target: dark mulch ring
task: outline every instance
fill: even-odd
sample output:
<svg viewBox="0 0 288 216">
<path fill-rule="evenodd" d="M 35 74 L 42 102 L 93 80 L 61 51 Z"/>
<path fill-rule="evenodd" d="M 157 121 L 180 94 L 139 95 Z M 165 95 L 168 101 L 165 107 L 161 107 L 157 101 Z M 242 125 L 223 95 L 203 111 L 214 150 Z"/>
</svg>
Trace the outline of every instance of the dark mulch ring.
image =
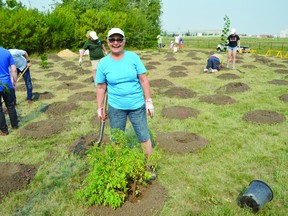
<svg viewBox="0 0 288 216">
<path fill-rule="evenodd" d="M 140 188 L 140 197 L 132 197 L 130 196 L 123 206 L 114 210 L 114 209 L 108 207 L 102 206 L 93 206 L 89 208 L 88 213 L 89 214 L 104 216 L 131 216 L 145 216 L 158 215 L 161 211 L 163 207 L 166 200 L 167 195 L 167 191 L 159 183 L 158 185 L 157 180 L 149 184 L 145 187 Z"/>
<path fill-rule="evenodd" d="M 168 59 L 167 57 L 165 61 L 174 61 L 178 60 L 174 57 L 168 57 Z"/>
<path fill-rule="evenodd" d="M 189 89 L 180 87 L 175 87 L 171 88 L 162 93 L 163 94 L 166 96 L 172 98 L 170 97 L 186 98 L 192 98 L 196 96 L 197 94 L 197 93 Z"/>
<path fill-rule="evenodd" d="M 53 115 L 57 116 L 61 115 L 62 116 L 72 111 L 77 109 L 78 107 L 79 106 L 75 103 L 67 102 L 57 102 L 50 104 L 46 106 L 46 107 L 42 109 L 42 113 L 43 112 L 49 115 Z"/>
<path fill-rule="evenodd" d="M 24 127 L 20 129 L 19 128 L 19 133 L 20 137 L 25 138 L 42 139 L 46 138 L 50 136 L 58 133 L 64 131 L 65 127 L 65 124 L 68 119 L 67 117 L 59 117 L 56 119 L 52 119 L 44 120 L 37 122 L 35 122 L 31 123 Z"/>
<path fill-rule="evenodd" d="M 50 72 L 45 76 L 50 77 L 56 77 L 64 75 L 64 74 L 57 72 Z"/>
<path fill-rule="evenodd" d="M 70 83 L 63 82 L 61 85 L 56 88 L 57 90 L 66 89 L 70 90 L 74 90 L 86 87 L 85 85 L 79 83 L 75 83 L 69 82 Z"/>
<path fill-rule="evenodd" d="M 272 63 L 274 62 L 270 63 L 270 65 L 268 66 L 272 67 L 285 68 L 286 68 L 286 66 L 282 64 Z"/>
<path fill-rule="evenodd" d="M 165 118 L 176 119 L 185 119 L 191 117 L 196 117 L 198 116 L 200 112 L 197 110 L 189 107 L 179 106 L 173 106 L 171 107 L 163 108 L 162 111 L 162 116 L 167 117 Z"/>
<path fill-rule="evenodd" d="M 153 65 L 148 65 L 146 66 L 145 66 L 147 70 L 151 70 L 156 69 L 158 68 Z"/>
<path fill-rule="evenodd" d="M 270 80 L 272 81 L 268 81 L 268 83 L 278 85 L 288 85 L 288 81 L 284 80 Z"/>
<path fill-rule="evenodd" d="M 158 144 L 158 146 L 168 152 L 173 153 L 189 153 L 194 152 L 206 146 L 209 142 L 205 139 L 198 135 L 194 133 L 182 132 L 178 131 L 180 132 L 163 133 L 157 134 L 156 137 L 156 141 Z"/>
<path fill-rule="evenodd" d="M 197 53 L 198 52 L 193 51 L 191 51 L 185 56 L 193 58 L 196 57 Z"/>
<path fill-rule="evenodd" d="M 62 66 L 65 67 L 75 67 L 76 65 L 76 63 L 72 61 L 66 61 L 62 63 Z"/>
<path fill-rule="evenodd" d="M 278 69 L 274 71 L 277 73 L 282 74 L 288 74 L 288 70 L 286 69 Z"/>
<path fill-rule="evenodd" d="M 226 74 L 222 74 L 218 76 L 217 77 L 217 78 L 225 80 L 234 79 L 239 79 L 240 77 L 238 75 L 230 73 L 224 73 Z"/>
<path fill-rule="evenodd" d="M 95 100 L 96 102 L 96 93 L 92 91 L 87 91 L 83 92 L 78 92 L 68 97 L 68 100 L 71 101 L 71 100 L 76 101 L 93 101 Z"/>
<path fill-rule="evenodd" d="M 239 82 L 234 82 L 236 83 L 229 83 L 224 86 L 221 87 L 216 90 L 216 92 L 220 94 L 223 93 L 233 93 L 244 92 L 250 89 L 251 88 L 247 85 L 243 83 Z"/>
<path fill-rule="evenodd" d="M 187 73 L 183 72 L 171 72 L 171 74 L 170 72 L 168 76 L 171 77 L 184 77 L 188 76 Z"/>
<path fill-rule="evenodd" d="M 2 200 L 8 193 L 18 191 L 25 188 L 31 181 L 34 177 L 37 171 L 37 170 L 36 166 L 32 165 L 28 165 L 16 163 L 6 162 L 0 162 L 0 203 Z"/>
<path fill-rule="evenodd" d="M 174 71 L 180 71 L 187 70 L 187 68 L 183 66 L 173 66 L 169 68 L 169 70 Z"/>
<path fill-rule="evenodd" d="M 35 101 L 49 99 L 51 99 L 55 97 L 54 94 L 50 93 L 52 92 L 46 92 L 46 91 L 41 93 L 39 92 L 34 92 L 33 95 L 34 96 L 33 99 Z"/>
<path fill-rule="evenodd" d="M 255 110 L 245 114 L 242 118 L 243 118 L 243 120 L 253 123 L 262 124 L 276 124 L 282 122 L 286 120 L 285 116 L 273 111 L 263 110 Z"/>
<path fill-rule="evenodd" d="M 155 80 L 150 80 L 149 82 L 151 87 L 165 87 L 174 86 L 174 84 L 168 80 L 166 79 L 157 79 Z"/>
<path fill-rule="evenodd" d="M 183 62 L 182 65 L 189 66 L 197 65 L 199 63 L 193 62 Z"/>
<path fill-rule="evenodd" d="M 288 79 L 288 75 L 283 78 Z"/>
<path fill-rule="evenodd" d="M 92 76 L 92 70 L 84 69 L 81 67 L 79 68 L 77 68 L 74 74 L 80 76 L 78 75 L 82 75 L 91 74 Z"/>
<path fill-rule="evenodd" d="M 253 69 L 258 68 L 254 65 L 244 65 L 241 67 L 246 68 Z"/>
<path fill-rule="evenodd" d="M 279 99 L 282 100 L 282 101 L 287 103 L 288 101 L 288 94 L 286 94 L 279 96 Z"/>
<path fill-rule="evenodd" d="M 57 79 L 57 80 L 62 81 L 66 81 L 73 80 L 77 79 L 77 76 L 72 76 L 74 75 L 69 76 L 65 75 L 62 75 L 62 76 Z"/>
<path fill-rule="evenodd" d="M 219 105 L 223 105 L 232 104 L 236 102 L 236 100 L 228 96 L 224 95 L 208 95 L 210 96 L 206 96 L 200 97 L 200 101 L 206 102 L 212 104 Z"/>
<path fill-rule="evenodd" d="M 148 62 L 147 65 L 161 65 L 161 63 L 157 61 L 150 61 L 152 62 Z"/>
</svg>

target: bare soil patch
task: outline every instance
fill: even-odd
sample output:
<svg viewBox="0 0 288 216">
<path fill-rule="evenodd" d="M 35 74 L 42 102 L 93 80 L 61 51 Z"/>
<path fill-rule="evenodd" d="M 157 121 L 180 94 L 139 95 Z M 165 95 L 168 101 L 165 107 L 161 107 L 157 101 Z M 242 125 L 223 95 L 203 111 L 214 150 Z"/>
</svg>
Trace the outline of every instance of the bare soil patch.
<svg viewBox="0 0 288 216">
<path fill-rule="evenodd" d="M 2 200 L 8 193 L 17 191 L 25 188 L 31 181 L 34 177 L 36 173 L 37 169 L 36 166 L 32 165 L 28 165 L 16 163 L 4 162 L 0 162 L 0 203 Z"/>
<path fill-rule="evenodd" d="M 156 69 L 158 68 L 153 65 L 148 65 L 146 66 L 145 66 L 147 70 L 151 70 Z"/>
<path fill-rule="evenodd" d="M 243 65 L 242 67 L 250 69 L 253 69 L 258 68 L 254 65 Z"/>
<path fill-rule="evenodd" d="M 217 77 L 217 78 L 225 80 L 234 79 L 239 79 L 240 77 L 238 75 L 230 73 L 224 73 L 226 74 L 222 74 L 218 76 Z"/>
<path fill-rule="evenodd" d="M 172 88 L 171 88 L 165 91 L 163 94 L 168 97 L 172 97 L 185 98 L 192 98 L 196 96 L 197 94 L 197 93 L 189 89 L 180 87 L 174 87 Z"/>
<path fill-rule="evenodd" d="M 268 83 L 278 85 L 288 85 L 288 81 L 284 80 L 275 80 L 277 79 L 269 81 L 268 82 Z"/>
<path fill-rule="evenodd" d="M 150 61 L 152 62 L 148 62 L 147 65 L 161 65 L 161 63 L 157 61 Z"/>
<path fill-rule="evenodd" d="M 50 104 L 45 108 L 43 109 L 43 113 L 44 112 L 49 115 L 57 116 L 61 115 L 62 116 L 72 111 L 77 109 L 78 107 L 78 105 L 74 103 L 68 102 L 57 102 Z"/>
<path fill-rule="evenodd" d="M 273 62 L 272 63 L 271 62 L 269 66 L 272 67 L 282 68 L 286 68 L 286 66 L 282 64 L 278 64 Z"/>
<path fill-rule="evenodd" d="M 174 77 L 172 78 L 180 77 L 184 77 L 188 76 L 187 73 L 183 72 L 171 72 L 170 74 L 169 72 L 169 77 Z"/>
<path fill-rule="evenodd" d="M 119 216 L 145 216 L 158 215 L 161 211 L 164 205 L 167 196 L 167 192 L 161 185 L 156 182 L 158 181 L 154 181 L 145 188 L 141 188 L 141 195 L 136 200 L 132 202 L 130 201 L 126 201 L 123 206 L 120 207 L 115 210 L 111 208 L 103 206 L 94 206 L 89 208 L 89 213 L 92 213 L 96 215 Z"/>
<path fill-rule="evenodd" d="M 183 62 L 182 65 L 187 66 L 193 66 L 199 64 L 196 62 Z"/>
<path fill-rule="evenodd" d="M 68 81 L 77 79 L 77 76 L 69 75 L 71 76 L 63 75 L 62 76 L 57 79 L 57 80 L 62 81 Z"/>
<path fill-rule="evenodd" d="M 288 94 L 284 94 L 284 95 L 279 96 L 279 99 L 283 101 L 284 102 L 288 103 Z"/>
<path fill-rule="evenodd" d="M 57 119 L 52 119 L 44 120 L 37 122 L 35 122 L 31 123 L 20 129 L 19 130 L 20 137 L 25 138 L 42 139 L 46 138 L 50 136 L 58 133 L 64 131 L 66 122 L 69 119 L 66 117 L 57 117 Z"/>
<path fill-rule="evenodd" d="M 255 62 L 258 62 L 262 64 L 268 64 L 272 62 L 272 60 L 266 57 L 257 55 L 253 55 L 254 59 L 255 57 Z"/>
<path fill-rule="evenodd" d="M 259 124 L 276 124 L 282 122 L 286 120 L 285 116 L 282 115 L 276 112 L 267 110 L 255 110 L 247 113 L 243 116 L 243 120 L 247 121 L 248 122 Z"/>
<path fill-rule="evenodd" d="M 218 94 L 225 93 L 235 93 L 248 91 L 250 88 L 249 86 L 243 83 L 239 82 L 232 82 L 234 83 L 229 83 L 224 86 L 221 87 L 216 90 L 216 93 L 220 93 Z"/>
<path fill-rule="evenodd" d="M 87 91 L 83 92 L 78 92 L 68 97 L 68 100 L 81 101 L 95 101 L 95 107 L 96 105 L 96 93 L 92 91 Z"/>
<path fill-rule="evenodd" d="M 187 153 L 191 153 L 196 151 L 204 147 L 208 144 L 208 140 L 205 139 L 198 135 L 194 133 L 183 132 L 179 131 L 180 132 L 163 133 L 157 134 L 156 139 L 157 144 L 158 143 L 159 147 L 170 153 L 178 153 L 182 154 Z"/>
<path fill-rule="evenodd" d="M 186 71 L 188 69 L 186 67 L 182 66 L 173 66 L 169 68 L 169 70 L 174 71 L 184 71 L 182 70 Z"/>
<path fill-rule="evenodd" d="M 55 89 L 59 90 L 64 89 L 73 90 L 80 89 L 85 87 L 87 86 L 79 83 L 67 82 L 63 82 L 63 83 Z"/>
<path fill-rule="evenodd" d="M 181 106 L 173 106 L 171 107 L 163 108 L 162 111 L 162 116 L 167 117 L 165 118 L 178 119 L 185 119 L 191 117 L 197 117 L 199 115 L 199 111 L 195 109 L 189 107 Z"/>
<path fill-rule="evenodd" d="M 277 73 L 282 74 L 288 74 L 288 70 L 284 69 L 278 69 L 274 71 Z"/>
<path fill-rule="evenodd" d="M 57 77 L 65 75 L 64 74 L 57 72 L 50 72 L 45 76 L 50 77 Z"/>
<path fill-rule="evenodd" d="M 174 84 L 168 80 L 166 79 L 157 79 L 155 80 L 150 80 L 149 82 L 151 87 L 165 87 L 174 86 Z"/>
<path fill-rule="evenodd" d="M 42 100 L 51 99 L 55 97 L 54 94 L 50 93 L 52 92 L 48 92 L 44 91 L 46 92 L 34 92 L 33 95 L 34 96 L 33 99 L 35 101 Z"/>
<path fill-rule="evenodd" d="M 237 101 L 229 96 L 223 95 L 208 95 L 210 96 L 206 96 L 200 97 L 200 100 L 207 103 L 218 105 L 223 105 L 232 104 L 236 102 Z"/>
</svg>

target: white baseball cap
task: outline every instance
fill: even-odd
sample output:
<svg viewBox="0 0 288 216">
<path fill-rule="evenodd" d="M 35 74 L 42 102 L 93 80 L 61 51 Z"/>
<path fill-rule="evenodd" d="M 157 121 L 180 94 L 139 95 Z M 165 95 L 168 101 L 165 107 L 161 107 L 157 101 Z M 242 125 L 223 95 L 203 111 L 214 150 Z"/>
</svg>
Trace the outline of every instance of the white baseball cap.
<svg viewBox="0 0 288 216">
<path fill-rule="evenodd" d="M 91 31 L 89 34 L 90 36 L 93 40 L 97 40 L 98 38 L 98 37 L 95 31 Z"/>
<path fill-rule="evenodd" d="M 111 35 L 115 34 L 119 34 L 123 36 L 124 38 L 125 36 L 125 35 L 123 31 L 119 28 L 111 28 L 113 29 L 109 30 L 107 37 L 109 38 Z"/>
<path fill-rule="evenodd" d="M 232 31 L 229 33 L 234 34 L 236 33 L 236 29 L 234 28 L 230 30 Z"/>
</svg>

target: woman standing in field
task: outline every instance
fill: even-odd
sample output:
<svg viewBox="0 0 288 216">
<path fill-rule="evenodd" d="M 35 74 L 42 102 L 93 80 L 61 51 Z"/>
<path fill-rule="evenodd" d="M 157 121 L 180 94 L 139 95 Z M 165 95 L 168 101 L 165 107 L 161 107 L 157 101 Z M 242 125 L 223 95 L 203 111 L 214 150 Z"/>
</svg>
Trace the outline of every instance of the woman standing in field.
<svg viewBox="0 0 288 216">
<path fill-rule="evenodd" d="M 107 54 L 107 53 L 106 49 L 102 42 L 98 37 L 96 32 L 94 31 L 88 31 L 86 35 L 89 39 L 84 43 L 83 47 L 80 51 L 79 65 L 83 64 L 82 63 L 82 59 L 85 52 L 85 50 L 89 50 L 89 55 L 92 67 L 93 75 L 93 80 L 95 80 L 96 73 L 97 67 L 99 60 Z"/>
<path fill-rule="evenodd" d="M 233 59 L 233 62 L 232 69 L 235 69 L 236 61 L 237 47 L 240 51 L 240 38 L 236 33 L 236 29 L 232 29 L 230 34 L 227 38 L 228 50 L 227 59 L 227 63 L 226 67 L 229 68 L 229 64 L 232 56 Z"/>
<path fill-rule="evenodd" d="M 152 145 L 148 128 L 147 118 L 147 114 L 152 118 L 154 114 L 154 105 L 153 107 L 150 91 L 150 86 L 146 74 L 146 68 L 136 53 L 124 50 L 126 39 L 123 31 L 118 28 L 112 28 L 108 33 L 107 38 L 107 42 L 111 52 L 99 62 L 95 83 L 97 83 L 97 95 L 98 117 L 100 119 L 105 119 L 105 111 L 103 107 L 104 96 L 107 88 L 108 90 L 108 113 L 111 129 L 119 129 L 125 132 L 127 118 L 129 118 L 137 137 L 143 148 L 147 161 L 152 153 Z M 151 173 L 151 178 L 156 179 L 156 173 Z"/>
</svg>

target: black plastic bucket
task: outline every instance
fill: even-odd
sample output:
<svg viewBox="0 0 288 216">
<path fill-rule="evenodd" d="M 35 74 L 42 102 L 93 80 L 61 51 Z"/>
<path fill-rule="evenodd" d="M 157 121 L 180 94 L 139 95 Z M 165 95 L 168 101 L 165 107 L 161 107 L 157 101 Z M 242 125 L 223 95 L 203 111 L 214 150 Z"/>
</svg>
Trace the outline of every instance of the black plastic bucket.
<svg viewBox="0 0 288 216">
<path fill-rule="evenodd" d="M 273 199 L 273 192 L 271 188 L 264 182 L 260 180 L 254 180 L 250 182 L 249 186 L 239 199 L 240 208 L 241 207 L 248 207 L 252 209 L 255 212 L 259 211 L 265 204 Z"/>
</svg>

